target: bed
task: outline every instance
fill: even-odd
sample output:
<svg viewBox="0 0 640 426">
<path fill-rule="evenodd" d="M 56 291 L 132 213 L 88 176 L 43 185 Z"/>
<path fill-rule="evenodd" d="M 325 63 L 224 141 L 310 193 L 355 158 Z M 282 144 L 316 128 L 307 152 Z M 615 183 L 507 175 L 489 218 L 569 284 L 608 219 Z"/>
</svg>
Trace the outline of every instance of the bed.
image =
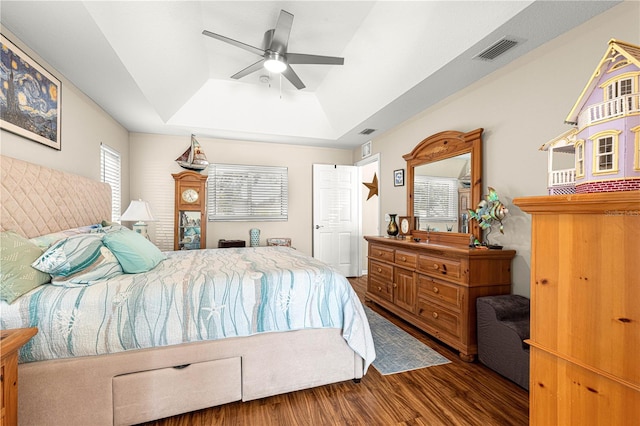
<svg viewBox="0 0 640 426">
<path fill-rule="evenodd" d="M 37 260 L 58 259 L 53 253 L 81 240 L 88 245 L 76 250 L 85 253 L 89 244 L 98 244 L 98 253 L 89 263 L 111 268 L 116 254 L 116 267 L 125 269 L 104 279 L 87 279 L 86 268 L 77 277 L 70 273 L 52 275 L 55 281 L 36 286 L 9 303 L 0 300 L 1 328 L 38 327 L 39 333 L 20 350 L 18 416 L 21 425 L 90 425 L 134 424 L 235 401 L 244 401 L 347 380 L 360 380 L 376 355 L 364 309 L 346 279 L 327 266 L 289 247 L 232 248 L 160 253 L 149 270 L 134 273 L 119 255 L 114 236 L 136 234 L 102 222 L 110 216 L 110 188 L 103 183 L 0 155 L 2 193 L 1 200 L 0 231 L 39 246 L 43 253 Z"/>
</svg>

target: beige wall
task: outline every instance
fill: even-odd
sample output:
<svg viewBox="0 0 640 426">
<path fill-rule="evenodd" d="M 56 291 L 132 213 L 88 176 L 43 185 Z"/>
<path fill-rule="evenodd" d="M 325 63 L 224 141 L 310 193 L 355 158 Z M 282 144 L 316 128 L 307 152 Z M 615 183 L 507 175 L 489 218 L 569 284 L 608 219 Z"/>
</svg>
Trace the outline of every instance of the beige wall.
<svg viewBox="0 0 640 426">
<path fill-rule="evenodd" d="M 217 163 L 280 166 L 288 167 L 289 179 L 289 220 L 285 222 L 207 222 L 207 247 L 215 248 L 219 239 L 240 239 L 249 242 L 249 229 L 258 227 L 261 231 L 261 242 L 270 237 L 290 237 L 294 247 L 307 254 L 312 254 L 312 164 L 334 164 L 347 165 L 352 164 L 352 150 L 307 147 L 282 144 L 273 144 L 197 137 L 210 162 Z M 130 135 L 131 147 L 131 196 L 150 202 L 154 215 L 158 215 L 161 221 L 150 224 L 150 233 L 155 242 L 163 248 L 161 232 L 173 232 L 174 181 L 170 174 L 185 171 L 173 161 L 190 145 L 190 136 L 174 136 L 134 133 Z"/>
<path fill-rule="evenodd" d="M 373 140 L 372 151 L 382 153 L 380 184 L 382 221 L 385 213 L 405 214 L 406 198 L 405 187 L 393 187 L 392 171 L 406 166 L 401 157 L 427 136 L 445 130 L 469 131 L 480 127 L 484 128 L 484 187 L 493 186 L 511 211 L 504 224 L 505 236 L 494 230 L 495 241 L 517 251 L 513 274 L 514 282 L 513 293 L 529 296 L 531 218 L 512 204 L 514 197 L 546 194 L 547 154 L 537 150 L 541 145 L 570 128 L 564 120 L 605 52 L 610 39 L 614 38 L 640 45 L 640 2 L 627 1 L 607 11 L 584 24 L 542 46 Z"/>
<path fill-rule="evenodd" d="M 0 154 L 43 165 L 49 167 L 85 176 L 96 180 L 100 180 L 100 142 L 104 143 L 119 151 L 122 156 L 122 193 L 124 201 L 129 198 L 129 132 L 74 86 L 52 67 L 3 27 L 2 32 L 5 36 L 61 81 L 61 147 L 60 151 L 3 130 L 0 135 Z M 123 201 L 123 210 L 129 204 Z"/>
</svg>

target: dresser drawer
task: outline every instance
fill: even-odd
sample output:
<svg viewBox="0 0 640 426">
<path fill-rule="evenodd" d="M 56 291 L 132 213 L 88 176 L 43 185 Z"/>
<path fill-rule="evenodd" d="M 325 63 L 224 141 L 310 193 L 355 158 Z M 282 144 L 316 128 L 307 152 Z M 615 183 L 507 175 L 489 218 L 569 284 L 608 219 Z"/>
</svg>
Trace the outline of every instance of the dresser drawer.
<svg viewBox="0 0 640 426">
<path fill-rule="evenodd" d="M 439 303 L 457 311 L 461 310 L 462 302 L 462 288 L 459 286 L 441 281 L 425 275 L 418 275 L 418 297 Z"/>
<path fill-rule="evenodd" d="M 375 261 L 370 259 L 369 264 L 368 273 L 371 277 L 387 282 L 391 283 L 393 280 L 393 266 Z"/>
<path fill-rule="evenodd" d="M 375 244 L 370 244 L 369 251 L 369 257 L 375 259 L 382 260 L 390 262 L 394 262 L 394 249 Z"/>
<path fill-rule="evenodd" d="M 367 289 L 368 293 L 389 301 L 392 301 L 393 296 L 392 289 L 393 289 L 391 281 L 384 280 L 371 276 L 368 278 Z"/>
<path fill-rule="evenodd" d="M 415 269 L 417 262 L 417 254 L 408 251 L 396 250 L 395 253 L 395 261 L 396 265 L 411 269 Z"/>
<path fill-rule="evenodd" d="M 462 276 L 461 271 L 462 269 L 460 260 L 435 256 L 429 255 L 420 255 L 418 259 L 418 269 L 420 272 L 424 272 L 433 276 L 438 276 L 445 277 L 460 281 Z"/>
<path fill-rule="evenodd" d="M 435 304 L 424 298 L 418 297 L 417 312 L 418 316 L 428 324 L 437 329 L 439 332 L 434 333 L 435 337 L 442 338 L 439 333 L 442 332 L 457 339 L 461 337 L 461 319 L 459 314 L 447 310 Z"/>
</svg>

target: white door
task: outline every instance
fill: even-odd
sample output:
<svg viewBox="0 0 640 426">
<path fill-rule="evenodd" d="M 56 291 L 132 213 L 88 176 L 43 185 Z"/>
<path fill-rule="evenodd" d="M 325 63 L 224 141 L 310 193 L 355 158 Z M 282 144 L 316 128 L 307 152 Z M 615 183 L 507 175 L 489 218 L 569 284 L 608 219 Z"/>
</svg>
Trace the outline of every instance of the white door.
<svg viewBox="0 0 640 426">
<path fill-rule="evenodd" d="M 313 257 L 332 266 L 345 276 L 350 277 L 358 276 L 358 238 L 359 232 L 358 175 L 357 166 L 328 165 L 313 164 Z"/>
</svg>

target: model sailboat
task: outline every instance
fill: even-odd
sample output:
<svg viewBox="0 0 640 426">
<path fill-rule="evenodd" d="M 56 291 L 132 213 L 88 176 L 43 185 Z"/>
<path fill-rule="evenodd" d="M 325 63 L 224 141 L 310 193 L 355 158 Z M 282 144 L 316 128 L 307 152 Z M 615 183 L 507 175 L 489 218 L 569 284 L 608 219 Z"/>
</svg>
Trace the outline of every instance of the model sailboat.
<svg viewBox="0 0 640 426">
<path fill-rule="evenodd" d="M 209 164 L 205 154 L 199 143 L 195 138 L 195 135 L 191 135 L 191 146 L 179 157 L 175 161 L 182 167 L 191 170 L 197 170 L 199 171 L 205 169 Z"/>
</svg>

